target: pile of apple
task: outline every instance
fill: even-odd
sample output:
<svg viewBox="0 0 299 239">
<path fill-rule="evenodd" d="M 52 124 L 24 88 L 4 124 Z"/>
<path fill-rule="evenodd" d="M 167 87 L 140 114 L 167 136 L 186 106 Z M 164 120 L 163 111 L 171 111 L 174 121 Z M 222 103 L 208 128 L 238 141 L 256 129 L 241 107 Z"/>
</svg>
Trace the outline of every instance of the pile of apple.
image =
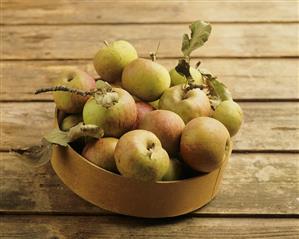
<svg viewBox="0 0 299 239">
<path fill-rule="evenodd" d="M 150 59 L 139 58 L 135 49 L 128 41 L 120 40 L 105 44 L 96 54 L 93 61 L 95 70 L 100 75 L 100 80 L 96 80 L 85 72 L 78 69 L 71 70 L 63 74 L 55 84 L 57 90 L 52 93 L 58 110 L 64 112 L 66 116 L 60 125 L 60 130 L 67 131 L 81 122 L 86 125 L 95 125 L 103 130 L 103 136 L 97 139 L 88 137 L 84 141 L 82 156 L 96 165 L 114 173 L 144 181 L 178 180 L 197 175 L 193 172 L 206 173 L 219 168 L 227 156 L 231 146 L 231 137 L 237 133 L 241 125 L 243 116 L 242 111 L 238 104 L 233 101 L 226 87 L 211 74 L 196 67 L 190 67 L 190 54 L 193 49 L 202 45 L 208 38 L 211 28 L 209 24 L 198 20 L 190 25 L 191 37 L 185 34 L 183 40 L 182 51 L 184 55 L 176 67 L 169 71 L 155 60 L 155 55 Z"/>
</svg>

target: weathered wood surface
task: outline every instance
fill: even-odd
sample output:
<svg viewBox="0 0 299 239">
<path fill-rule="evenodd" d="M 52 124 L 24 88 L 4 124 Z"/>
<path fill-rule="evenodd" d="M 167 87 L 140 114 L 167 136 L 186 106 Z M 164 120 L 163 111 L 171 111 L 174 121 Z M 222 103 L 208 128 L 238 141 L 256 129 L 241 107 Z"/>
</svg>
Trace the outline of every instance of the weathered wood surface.
<svg viewBox="0 0 299 239">
<path fill-rule="evenodd" d="M 229 87 L 235 99 L 240 100 L 299 100 L 298 90 L 299 82 L 299 63 L 298 59 L 202 59 L 202 67 L 208 69 L 212 72 Z M 2 83 L 0 90 L 0 100 L 5 101 L 9 101 L 48 100 L 52 99 L 51 94 L 46 94 L 34 95 L 33 92 L 38 88 L 52 85 L 55 79 L 62 72 L 69 68 L 78 67 L 89 72 L 92 76 L 97 77 L 92 64 L 92 60 L 74 60 L 72 61 L 6 61 L 1 63 L 0 68 L 0 80 Z M 161 59 L 158 61 L 169 69 L 173 68 L 178 62 L 174 59 Z"/>
<path fill-rule="evenodd" d="M 299 129 L 298 125 L 299 109 L 299 103 L 282 102 L 266 103 L 251 103 L 245 102 L 240 104 L 244 112 L 244 123 L 239 133 L 233 140 L 235 150 L 264 151 L 274 150 L 283 151 L 291 150 L 292 151 L 299 151 Z M 54 107 L 54 103 L 48 103 L 38 102 L 34 103 L 30 102 L 26 103 L 0 103 L 2 116 L 0 120 L 2 131 L 0 146 L 0 150 L 8 150 L 11 148 L 16 148 L 23 147 L 38 143 L 41 137 L 53 127 Z"/>
<path fill-rule="evenodd" d="M 114 1 L 109 3 L 105 1 L 47 0 L 3 0 L 0 5 L 1 23 L 0 104 L 1 113 L 0 126 L 0 193 L 0 238 L 60 239 L 71 238 L 175 238 L 297 238 L 299 225 L 297 218 L 299 214 L 298 187 L 299 134 L 298 41 L 299 22 L 297 1 L 220 1 Z M 180 45 L 182 34 L 188 32 L 187 24 L 197 19 L 213 22 L 213 29 L 209 42 L 194 54 L 195 58 L 203 58 L 203 66 L 215 73 L 230 88 L 237 101 L 251 101 L 241 103 L 245 116 L 245 124 L 234 140 L 235 151 L 228 165 L 219 194 L 213 201 L 200 210 L 186 216 L 173 219 L 155 220 L 144 220 L 117 216 L 85 202 L 64 186 L 49 165 L 35 169 L 26 167 L 14 156 L 6 152 L 13 147 L 22 147 L 37 143 L 42 135 L 52 127 L 54 107 L 53 102 L 31 102 L 51 100 L 50 94 L 35 96 L 31 93 L 37 88 L 51 84 L 58 72 L 69 66 L 79 66 L 95 75 L 90 61 L 104 40 L 127 39 L 135 45 L 141 56 L 148 56 L 148 52 L 155 50 L 159 39 L 161 44 L 158 56 L 168 69 L 176 62 L 175 58 L 180 56 Z"/>
<path fill-rule="evenodd" d="M 2 49 L 2 59 L 89 59 L 93 57 L 97 51 L 102 45 L 104 40 L 111 41 L 117 39 L 125 39 L 131 42 L 136 48 L 141 56 L 148 56 L 149 51 L 154 51 L 159 41 L 160 45 L 158 56 L 163 57 L 177 57 L 182 55 L 180 51 L 182 35 L 189 31 L 185 25 L 165 24 L 167 25 L 138 25 L 106 25 L 100 26 L 92 25 L 48 26 L 27 26 L 2 26 L 1 31 L 3 44 Z M 297 46 L 298 28 L 298 23 L 291 23 L 289 24 L 213 24 L 213 29 L 209 41 L 199 50 L 194 52 L 193 56 L 204 57 L 298 57 L 299 51 Z"/>
<path fill-rule="evenodd" d="M 244 154 L 234 153 L 231 158 L 224 174 L 224 178 L 217 197 L 210 203 L 200 210 L 193 213 L 192 215 L 234 215 L 238 214 L 251 215 L 299 215 L 298 186 L 299 181 L 297 175 L 299 168 L 298 162 L 299 158 L 299 154 Z M 43 213 L 76 214 L 111 214 L 92 205 L 81 199 L 63 185 L 49 164 L 39 168 L 30 168 L 13 155 L 6 153 L 0 153 L 0 170 L 2 173 L 0 177 L 0 192 L 1 196 L 0 205 L 0 213 Z"/>
<path fill-rule="evenodd" d="M 113 24 L 136 23 L 182 23 L 194 21 L 194 19 L 202 19 L 213 22 L 289 22 L 298 21 L 297 6 L 296 1 L 244 1 L 240 3 L 236 1 L 142 1 L 115 1 L 107 3 L 106 1 L 87 1 L 65 0 L 52 1 L 44 0 L 3 0 L 2 3 L 3 14 L 2 23 L 7 24 L 87 24 L 111 23 Z"/>
<path fill-rule="evenodd" d="M 42 216 L 7 216 L 1 220 L 2 234 L 1 238 L 10 239 L 18 238 L 23 239 L 27 238 L 34 239 L 66 239 L 70 238 L 79 239 L 86 239 L 84 238 L 95 239 L 99 238 L 106 239 L 141 239 L 154 238 L 159 239 L 172 238 L 176 239 L 187 238 L 205 238 L 219 238 L 223 239 L 228 238 L 260 238 L 293 239 L 298 238 L 299 228 L 298 220 L 290 219 L 265 219 L 226 218 L 188 218 L 184 217 L 173 219 L 150 220 L 125 217 L 105 216 L 106 217 L 79 216 L 75 217 L 67 216 L 48 217 Z"/>
</svg>

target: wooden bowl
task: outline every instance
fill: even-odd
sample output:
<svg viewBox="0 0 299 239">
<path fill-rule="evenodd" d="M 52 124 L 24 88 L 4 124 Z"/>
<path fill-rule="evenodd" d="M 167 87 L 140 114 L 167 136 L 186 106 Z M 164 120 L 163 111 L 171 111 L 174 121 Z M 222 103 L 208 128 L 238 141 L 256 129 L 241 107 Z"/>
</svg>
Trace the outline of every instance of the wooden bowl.
<svg viewBox="0 0 299 239">
<path fill-rule="evenodd" d="M 174 181 L 145 182 L 115 174 L 99 167 L 85 159 L 70 146 L 69 147 L 53 146 L 53 151 L 51 163 L 56 173 L 60 178 L 71 190 L 84 199 L 99 207 L 116 213 L 138 217 L 151 218 L 173 217 L 191 212 L 203 206 L 212 200 L 218 191 L 220 183 L 222 179 L 222 175 L 231 153 L 231 148 L 221 167 L 207 174 L 182 180 Z"/>
</svg>

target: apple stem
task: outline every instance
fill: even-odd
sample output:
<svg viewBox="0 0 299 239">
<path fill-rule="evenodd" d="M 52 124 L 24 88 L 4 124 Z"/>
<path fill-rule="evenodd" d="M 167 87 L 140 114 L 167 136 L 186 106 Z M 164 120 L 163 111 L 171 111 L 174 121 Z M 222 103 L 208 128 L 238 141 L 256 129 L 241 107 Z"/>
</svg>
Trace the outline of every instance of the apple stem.
<svg viewBox="0 0 299 239">
<path fill-rule="evenodd" d="M 105 40 L 103 41 L 106 46 L 108 47 L 109 45 L 109 43 Z"/>
<path fill-rule="evenodd" d="M 156 53 L 150 52 L 150 56 L 152 61 L 155 62 L 157 58 L 156 57 Z"/>
<path fill-rule="evenodd" d="M 154 52 L 150 52 L 150 56 L 152 61 L 155 62 L 157 59 L 157 55 L 160 45 L 160 40 L 157 45 L 156 51 Z"/>
<path fill-rule="evenodd" d="M 41 88 L 35 91 L 35 94 L 45 93 L 46 92 L 61 91 L 73 93 L 83 96 L 86 96 L 94 94 L 94 92 L 88 91 L 83 91 L 78 89 L 66 87 L 67 86 L 53 86 L 55 87 L 51 87 Z"/>
</svg>

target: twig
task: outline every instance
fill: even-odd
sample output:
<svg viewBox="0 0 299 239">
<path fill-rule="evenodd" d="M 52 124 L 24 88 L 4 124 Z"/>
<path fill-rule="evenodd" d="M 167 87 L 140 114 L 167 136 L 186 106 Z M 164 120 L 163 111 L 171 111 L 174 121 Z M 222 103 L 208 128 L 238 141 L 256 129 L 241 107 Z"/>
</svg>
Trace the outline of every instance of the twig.
<svg viewBox="0 0 299 239">
<path fill-rule="evenodd" d="M 35 94 L 46 93 L 44 92 L 59 91 L 63 91 L 77 94 L 82 96 L 86 96 L 94 94 L 94 92 L 90 91 L 84 91 L 77 89 L 64 86 L 53 86 L 55 87 L 51 87 L 41 88 L 35 91 Z"/>
</svg>

